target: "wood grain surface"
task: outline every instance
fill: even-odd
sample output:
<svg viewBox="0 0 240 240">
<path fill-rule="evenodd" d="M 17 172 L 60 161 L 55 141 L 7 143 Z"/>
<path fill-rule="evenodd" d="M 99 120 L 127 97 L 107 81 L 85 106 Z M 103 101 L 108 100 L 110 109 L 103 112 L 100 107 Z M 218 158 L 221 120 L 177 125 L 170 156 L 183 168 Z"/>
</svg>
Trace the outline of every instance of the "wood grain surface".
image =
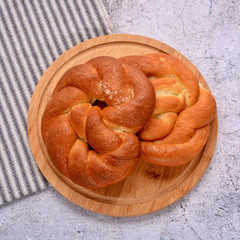
<svg viewBox="0 0 240 240">
<path fill-rule="evenodd" d="M 93 190 L 81 187 L 75 184 L 58 172 L 50 160 L 41 136 L 41 118 L 46 105 L 50 99 L 53 90 L 63 73 L 71 67 L 75 65 L 83 63 L 97 56 L 112 56 L 118 58 L 124 56 L 136 54 L 140 55 L 155 52 L 164 52 L 178 58 L 186 64 L 193 72 L 205 88 L 209 88 L 206 82 L 200 73 L 192 63 L 181 54 L 172 48 L 160 42 L 146 37 L 126 34 L 114 34 L 95 38 L 79 44 L 66 52 L 57 59 L 47 70 L 41 78 L 33 94 L 28 113 L 28 133 L 30 146 L 36 162 L 41 171 L 53 187 L 64 196 L 71 201 L 80 206 L 91 211 L 107 215 L 116 216 L 133 216 L 145 214 L 161 209 L 173 203 L 178 200 L 191 190 L 200 179 L 206 170 L 211 160 L 215 148 L 217 136 L 218 124 L 217 115 L 211 124 L 210 136 L 205 147 L 191 162 L 180 167 L 161 167 L 141 161 L 133 172 L 125 181 L 99 190 Z"/>
</svg>

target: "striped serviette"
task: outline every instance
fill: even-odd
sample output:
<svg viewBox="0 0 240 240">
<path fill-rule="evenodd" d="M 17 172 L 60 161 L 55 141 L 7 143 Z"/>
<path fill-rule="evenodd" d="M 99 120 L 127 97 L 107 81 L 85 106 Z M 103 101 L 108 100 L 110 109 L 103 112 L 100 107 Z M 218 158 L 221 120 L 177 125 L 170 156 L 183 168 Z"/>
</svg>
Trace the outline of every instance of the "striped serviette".
<svg viewBox="0 0 240 240">
<path fill-rule="evenodd" d="M 45 188 L 49 185 L 40 172 L 32 156 L 28 141 L 27 130 L 27 117 L 29 104 L 35 87 L 44 72 L 55 59 L 67 50 L 77 44 L 88 39 L 98 36 L 112 33 L 112 29 L 106 11 L 102 2 L 98 0 L 46 0 L 42 1 L 36 0 L 0 0 L 0 57 L 1 61 L 0 68 L 0 156 L 0 205 L 33 193 Z"/>
</svg>

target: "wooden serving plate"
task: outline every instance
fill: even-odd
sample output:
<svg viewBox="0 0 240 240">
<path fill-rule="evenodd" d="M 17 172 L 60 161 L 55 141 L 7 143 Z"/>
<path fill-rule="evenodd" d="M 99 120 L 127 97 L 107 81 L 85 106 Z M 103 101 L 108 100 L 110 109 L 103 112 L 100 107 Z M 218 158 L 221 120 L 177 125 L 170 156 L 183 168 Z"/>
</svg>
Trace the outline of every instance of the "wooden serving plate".
<svg viewBox="0 0 240 240">
<path fill-rule="evenodd" d="M 194 73 L 205 88 L 209 88 L 203 77 L 193 64 L 181 54 L 172 48 L 158 41 L 142 36 L 123 34 L 117 34 L 95 38 L 79 44 L 66 52 L 62 55 L 49 67 L 40 80 L 33 94 L 28 113 L 28 131 L 29 141 L 33 155 L 41 171 L 54 188 L 69 200 L 86 209 L 102 214 L 114 216 L 134 216 L 149 213 L 163 208 L 175 202 L 185 195 L 200 179 L 206 170 L 213 154 L 216 144 L 218 124 L 217 115 L 211 124 L 210 136 L 205 147 L 191 162 L 180 167 L 162 167 L 140 161 L 134 172 L 125 181 L 99 190 L 92 190 L 81 187 L 75 184 L 58 172 L 53 165 L 50 160 L 41 136 L 41 118 L 46 105 L 50 98 L 53 90 L 63 73 L 71 67 L 78 64 L 84 63 L 93 58 L 99 56 L 112 56 L 117 58 L 128 55 L 141 55 L 156 52 L 164 52 L 168 54 L 173 55 L 183 61 Z"/>
</svg>

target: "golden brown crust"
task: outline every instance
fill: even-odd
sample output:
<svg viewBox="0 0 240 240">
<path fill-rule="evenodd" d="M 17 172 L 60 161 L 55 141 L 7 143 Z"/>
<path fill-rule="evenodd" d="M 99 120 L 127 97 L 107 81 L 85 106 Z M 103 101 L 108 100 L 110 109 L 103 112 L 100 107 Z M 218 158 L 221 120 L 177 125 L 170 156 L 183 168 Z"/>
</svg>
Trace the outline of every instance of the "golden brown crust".
<svg viewBox="0 0 240 240">
<path fill-rule="evenodd" d="M 141 141 L 141 156 L 143 160 L 163 166 L 173 167 L 177 166 L 182 165 L 190 161 L 201 151 L 205 144 L 207 140 L 209 133 L 210 125 L 207 125 L 200 129 L 197 129 L 193 137 L 189 139 L 189 141 L 182 143 L 174 144 L 170 143 L 166 143 L 158 144 L 154 142 L 149 142 Z"/>
<path fill-rule="evenodd" d="M 100 188 L 122 181 L 132 172 L 136 165 L 140 151 L 142 160 L 165 166 L 179 166 L 192 160 L 203 148 L 208 138 L 210 126 L 216 112 L 216 102 L 211 93 L 200 85 L 197 79 L 187 66 L 175 57 L 160 53 L 155 53 L 142 56 L 127 56 L 118 60 L 111 57 L 98 57 L 70 69 L 63 75 L 53 92 L 52 97 L 43 114 L 41 128 L 43 140 L 45 144 L 50 158 L 58 170 L 75 183 L 85 187 Z M 107 106 L 102 109 L 91 104 L 97 99 L 106 102 Z M 133 134 L 138 133 L 138 137 Z"/>
<path fill-rule="evenodd" d="M 139 140 L 134 134 L 141 129 L 150 118 L 153 112 L 155 103 L 155 97 L 154 90 L 150 82 L 142 72 L 135 68 L 121 63 L 121 61 L 111 57 L 98 57 L 84 64 L 76 66 L 68 70 L 61 78 L 53 92 L 52 97 L 43 114 L 41 128 L 43 140 L 46 146 L 49 156 L 53 163 L 60 172 L 77 184 L 87 187 L 98 188 L 113 184 L 122 181 L 132 172 L 136 165 L 140 150 L 140 145 Z M 105 101 L 108 106 L 102 110 L 96 106 L 92 107 L 91 103 L 96 99 Z M 93 150 L 90 150 L 89 144 Z"/>
<path fill-rule="evenodd" d="M 143 56 L 129 56 L 119 59 L 124 63 L 135 66 L 142 71 L 150 79 L 155 90 L 156 98 L 156 103 L 152 118 L 151 118 L 138 135 L 141 140 L 141 158 L 149 162 L 165 166 L 178 166 L 186 163 L 194 158 L 201 150 L 204 146 L 208 138 L 209 132 L 209 124 L 213 119 L 216 113 L 216 103 L 214 98 L 211 93 L 199 84 L 197 79 L 187 66 L 175 57 L 161 53 L 154 53 Z"/>
<path fill-rule="evenodd" d="M 108 107 L 103 110 L 103 115 L 104 119 L 117 125 L 129 128 L 132 133 L 135 133 L 139 131 L 145 123 L 149 120 L 149 116 L 151 116 L 155 103 L 155 96 L 152 86 L 148 85 L 145 81 L 142 81 L 144 74 L 137 69 L 127 65 L 124 65 L 124 67 L 128 82 L 131 87 L 130 87 L 132 98 L 128 101 L 118 106 Z M 147 98 L 149 102 L 145 102 Z"/>
<path fill-rule="evenodd" d="M 122 139 L 118 136 L 117 132 L 113 131 L 106 126 L 103 121 L 100 108 L 96 107 L 92 107 L 89 112 L 87 117 L 86 130 L 86 134 L 88 142 L 88 144 L 98 152 L 101 153 L 105 153 L 113 151 L 120 147 L 122 143 Z"/>
<path fill-rule="evenodd" d="M 79 104 L 71 108 L 71 110 L 69 114 L 69 119 L 70 123 L 76 132 L 79 138 L 84 139 L 86 139 L 86 124 L 88 113 L 92 106 L 88 103 L 84 104 Z"/>
</svg>

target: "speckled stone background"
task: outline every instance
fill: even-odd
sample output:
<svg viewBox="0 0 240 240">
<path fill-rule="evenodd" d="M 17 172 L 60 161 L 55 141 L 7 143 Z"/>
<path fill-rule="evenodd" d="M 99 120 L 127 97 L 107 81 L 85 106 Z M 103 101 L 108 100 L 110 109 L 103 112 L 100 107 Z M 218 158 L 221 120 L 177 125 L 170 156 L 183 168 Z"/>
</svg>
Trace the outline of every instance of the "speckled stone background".
<svg viewBox="0 0 240 240">
<path fill-rule="evenodd" d="M 159 40 L 171 46 L 189 58 L 200 71 L 208 83 L 217 101 L 218 106 L 219 132 L 216 150 L 209 167 L 205 174 L 193 190 L 176 203 L 160 211 L 140 217 L 124 218 L 107 217 L 93 213 L 76 206 L 64 198 L 51 187 L 44 191 L 3 207 L 0 210 L 0 239 L 29 239 L 112 239 L 159 239 L 240 239 L 240 103 L 240 4 L 238 0 L 190 0 L 182 1 L 172 0 L 168 1 L 142 0 L 118 0 L 110 1 L 104 0 L 116 33 L 127 33 L 143 35 Z"/>
</svg>

